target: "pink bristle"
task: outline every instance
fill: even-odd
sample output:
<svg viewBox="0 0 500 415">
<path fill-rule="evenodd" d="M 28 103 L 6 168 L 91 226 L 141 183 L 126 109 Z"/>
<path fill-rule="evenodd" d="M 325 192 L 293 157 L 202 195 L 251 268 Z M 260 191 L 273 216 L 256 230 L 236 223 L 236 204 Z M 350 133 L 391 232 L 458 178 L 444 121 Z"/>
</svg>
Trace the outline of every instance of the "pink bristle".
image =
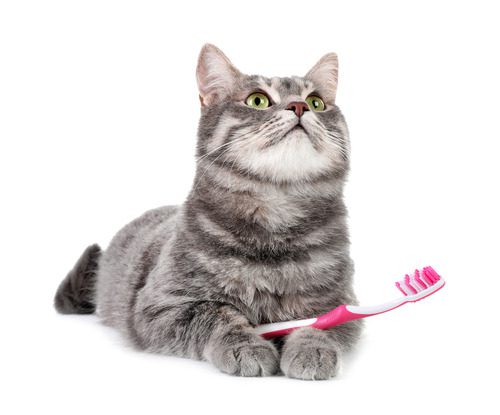
<svg viewBox="0 0 500 415">
<path fill-rule="evenodd" d="M 415 279 L 422 288 L 425 289 L 427 288 L 427 285 L 422 281 L 420 277 L 420 273 L 419 270 L 416 270 L 414 276 Z"/>
<path fill-rule="evenodd" d="M 428 270 L 424 268 L 423 273 L 424 271 L 424 275 L 426 275 L 432 282 L 432 284 L 435 284 L 438 280 L 433 274 L 433 273 Z"/>
<path fill-rule="evenodd" d="M 395 284 L 398 289 L 406 296 L 408 295 L 402 288 L 399 282 L 396 282 Z"/>
<path fill-rule="evenodd" d="M 430 277 L 428 273 L 424 267 L 424 269 L 422 275 L 422 277 L 428 285 L 433 285 L 433 281 Z"/>
<path fill-rule="evenodd" d="M 405 277 L 405 281 L 404 281 L 406 286 L 413 294 L 417 294 L 417 291 L 411 284 L 409 275 L 406 275 Z"/>
<path fill-rule="evenodd" d="M 430 266 L 426 267 L 423 269 L 426 271 L 434 278 L 435 282 L 439 281 L 441 278 L 439 274 Z"/>
</svg>

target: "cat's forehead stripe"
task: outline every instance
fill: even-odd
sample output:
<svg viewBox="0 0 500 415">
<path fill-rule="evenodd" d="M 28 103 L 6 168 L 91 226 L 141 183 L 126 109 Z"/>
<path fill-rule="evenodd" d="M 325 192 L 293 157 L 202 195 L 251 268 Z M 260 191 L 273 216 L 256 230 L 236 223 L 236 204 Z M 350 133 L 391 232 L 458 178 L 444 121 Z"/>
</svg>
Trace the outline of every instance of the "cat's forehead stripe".
<svg viewBox="0 0 500 415">
<path fill-rule="evenodd" d="M 259 86 L 268 94 L 274 102 L 279 103 L 281 102 L 282 97 L 294 96 L 299 97 L 304 97 L 314 90 L 311 82 L 302 78 L 296 77 L 283 77 L 285 78 L 276 77 L 272 78 L 260 78 Z"/>
<path fill-rule="evenodd" d="M 264 78 L 263 77 L 260 81 L 260 85 L 259 85 L 262 89 L 262 90 L 266 92 L 275 103 L 279 103 L 281 102 L 281 98 L 279 93 L 273 82 L 274 78 L 270 80 L 270 82 Z"/>
</svg>

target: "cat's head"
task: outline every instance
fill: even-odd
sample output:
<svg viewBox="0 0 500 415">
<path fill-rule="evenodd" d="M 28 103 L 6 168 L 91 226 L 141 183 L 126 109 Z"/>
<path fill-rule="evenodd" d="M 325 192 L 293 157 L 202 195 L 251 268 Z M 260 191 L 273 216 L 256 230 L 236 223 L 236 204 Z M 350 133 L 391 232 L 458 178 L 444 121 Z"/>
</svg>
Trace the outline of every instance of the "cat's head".
<svg viewBox="0 0 500 415">
<path fill-rule="evenodd" d="M 343 177 L 348 168 L 349 160 L 349 141 L 347 128 L 343 116 L 335 103 L 338 69 L 337 55 L 330 53 L 320 59 L 304 77 L 267 78 L 259 75 L 246 75 L 240 72 L 219 49 L 207 43 L 201 50 L 197 68 L 197 78 L 202 108 L 197 154 L 199 172 L 209 169 L 231 170 L 235 173 L 267 182 L 280 183 L 309 182 L 322 177 Z"/>
</svg>

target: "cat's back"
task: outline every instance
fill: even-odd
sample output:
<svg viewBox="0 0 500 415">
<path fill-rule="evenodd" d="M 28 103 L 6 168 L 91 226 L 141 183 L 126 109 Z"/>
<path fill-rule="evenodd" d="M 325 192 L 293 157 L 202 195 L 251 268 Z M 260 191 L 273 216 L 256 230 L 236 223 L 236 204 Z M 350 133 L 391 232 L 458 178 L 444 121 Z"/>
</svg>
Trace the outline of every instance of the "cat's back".
<svg viewBox="0 0 500 415">
<path fill-rule="evenodd" d="M 124 325 L 130 310 L 130 302 L 135 293 L 135 288 L 146 266 L 151 266 L 156 260 L 155 254 L 173 236 L 180 206 L 166 206 L 150 210 L 126 225 L 114 236 L 108 247 L 103 253 L 99 261 L 96 288 L 96 297 L 97 311 L 106 324 L 125 329 Z"/>
<path fill-rule="evenodd" d="M 123 257 L 128 257 L 148 239 L 153 235 L 158 228 L 162 227 L 171 222 L 179 210 L 179 206 L 165 206 L 153 209 L 146 212 L 123 227 L 113 238 L 103 255 L 103 260 L 108 259 L 108 260 L 115 259 L 119 260 Z"/>
</svg>

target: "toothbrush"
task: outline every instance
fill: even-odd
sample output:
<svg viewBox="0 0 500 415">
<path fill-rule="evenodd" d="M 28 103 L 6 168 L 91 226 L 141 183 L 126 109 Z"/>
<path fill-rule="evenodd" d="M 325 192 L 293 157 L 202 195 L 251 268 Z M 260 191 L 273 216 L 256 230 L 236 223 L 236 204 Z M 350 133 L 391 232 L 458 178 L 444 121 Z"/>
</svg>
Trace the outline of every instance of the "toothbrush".
<svg viewBox="0 0 500 415">
<path fill-rule="evenodd" d="M 316 318 L 273 323 L 261 325 L 256 327 L 257 333 L 268 339 L 285 335 L 301 327 L 312 327 L 320 329 L 327 329 L 350 321 L 384 313 L 397 308 L 407 303 L 418 301 L 440 290 L 445 284 L 445 282 L 432 267 L 428 266 L 419 271 L 418 269 L 411 275 L 406 275 L 404 280 L 395 283 L 396 287 L 404 294 L 404 296 L 390 302 L 375 306 L 358 306 L 342 304 L 331 311 Z"/>
</svg>

